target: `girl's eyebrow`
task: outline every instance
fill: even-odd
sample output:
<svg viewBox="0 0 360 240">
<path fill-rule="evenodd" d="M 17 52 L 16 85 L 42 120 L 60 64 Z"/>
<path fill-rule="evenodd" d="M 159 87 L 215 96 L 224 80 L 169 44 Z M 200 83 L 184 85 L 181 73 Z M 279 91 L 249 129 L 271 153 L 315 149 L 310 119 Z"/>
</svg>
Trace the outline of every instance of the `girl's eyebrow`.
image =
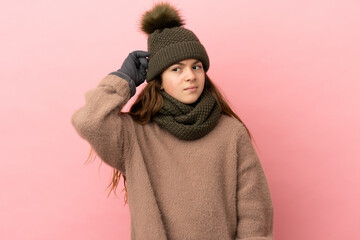
<svg viewBox="0 0 360 240">
<path fill-rule="evenodd" d="M 185 64 L 181 62 L 178 62 L 174 64 L 172 65 L 185 65 Z M 195 61 L 192 65 L 196 64 L 200 62 L 200 60 L 196 60 L 198 61 Z"/>
</svg>

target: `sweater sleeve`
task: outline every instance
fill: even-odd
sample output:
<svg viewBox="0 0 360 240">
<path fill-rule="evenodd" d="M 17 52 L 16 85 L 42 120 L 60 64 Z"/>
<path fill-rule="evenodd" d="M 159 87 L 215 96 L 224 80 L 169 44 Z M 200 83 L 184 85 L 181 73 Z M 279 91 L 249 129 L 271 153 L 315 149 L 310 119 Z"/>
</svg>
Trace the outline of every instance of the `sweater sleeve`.
<svg viewBox="0 0 360 240">
<path fill-rule="evenodd" d="M 80 136 L 89 142 L 99 157 L 105 162 L 125 174 L 125 161 L 130 153 L 131 143 L 135 137 L 133 120 L 127 114 L 118 114 L 123 107 L 128 101 L 130 97 L 130 93 L 129 84 L 123 79 L 115 75 L 108 75 L 103 79 L 95 89 L 86 92 L 85 96 L 86 104 L 74 113 L 71 120 L 73 125 Z"/>
<path fill-rule="evenodd" d="M 237 204 L 237 233 L 236 240 L 273 240 L 273 210 L 270 192 L 266 178 L 262 167 L 257 155 L 254 150 L 248 133 L 246 131 L 240 136 L 240 140 L 238 148 L 238 169 Z"/>
</svg>

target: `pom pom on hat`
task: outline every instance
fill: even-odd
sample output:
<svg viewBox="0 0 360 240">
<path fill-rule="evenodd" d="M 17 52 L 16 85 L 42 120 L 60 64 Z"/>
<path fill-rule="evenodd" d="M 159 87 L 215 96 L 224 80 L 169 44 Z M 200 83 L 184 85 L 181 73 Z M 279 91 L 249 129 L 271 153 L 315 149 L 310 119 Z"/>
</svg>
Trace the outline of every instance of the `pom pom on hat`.
<svg viewBox="0 0 360 240">
<path fill-rule="evenodd" d="M 145 12 L 142 17 L 141 24 L 141 30 L 148 34 L 152 34 L 155 30 L 160 29 L 176 27 L 179 27 L 184 25 L 184 21 L 181 17 L 178 10 L 176 9 L 168 3 L 158 3 L 150 10 Z"/>
<path fill-rule="evenodd" d="M 141 30 L 148 34 L 148 41 L 149 63 L 148 65 L 146 81 L 149 82 L 161 75 L 164 70 L 173 64 L 182 60 L 191 58 L 200 60 L 202 63 L 205 71 L 207 71 L 209 67 L 209 58 L 204 47 L 194 33 L 190 30 L 183 27 L 184 21 L 180 16 L 179 11 L 168 3 L 159 3 L 154 5 L 152 9 L 143 13 L 141 21 Z"/>
</svg>

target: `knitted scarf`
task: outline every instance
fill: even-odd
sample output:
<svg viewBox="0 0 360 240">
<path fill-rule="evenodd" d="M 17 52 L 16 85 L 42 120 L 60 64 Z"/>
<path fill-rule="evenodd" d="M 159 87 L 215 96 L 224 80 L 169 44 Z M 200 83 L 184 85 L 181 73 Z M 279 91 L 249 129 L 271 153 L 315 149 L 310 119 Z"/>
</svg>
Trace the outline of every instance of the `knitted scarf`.
<svg viewBox="0 0 360 240">
<path fill-rule="evenodd" d="M 197 101 L 193 104 L 188 105 L 177 100 L 164 91 L 160 91 L 163 98 L 163 107 L 157 114 L 153 116 L 152 120 L 157 123 L 160 127 L 164 128 L 172 134 L 182 140 L 195 140 L 204 136 L 212 130 L 216 125 L 221 114 L 220 109 L 216 101 L 216 100 L 208 90 L 204 89 L 202 94 Z"/>
</svg>

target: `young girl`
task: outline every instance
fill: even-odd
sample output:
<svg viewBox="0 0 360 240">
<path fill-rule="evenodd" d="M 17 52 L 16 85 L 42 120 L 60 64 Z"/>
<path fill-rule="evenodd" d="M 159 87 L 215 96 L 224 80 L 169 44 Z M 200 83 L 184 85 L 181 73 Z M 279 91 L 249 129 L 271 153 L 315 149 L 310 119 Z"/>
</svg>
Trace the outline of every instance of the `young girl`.
<svg viewBox="0 0 360 240">
<path fill-rule="evenodd" d="M 95 89 L 86 93 L 86 104 L 73 115 L 72 122 L 80 136 L 87 140 L 100 158 L 115 169 L 112 188 L 115 189 L 121 175 L 123 176 L 128 199 L 131 218 L 131 240 L 198 239 L 235 239 L 258 240 L 273 239 L 273 212 L 271 198 L 267 182 L 261 165 L 252 145 L 248 130 L 231 109 L 209 78 L 206 73 L 209 68 L 209 59 L 205 49 L 194 33 L 185 28 L 177 10 L 167 3 L 160 3 L 144 14 L 142 20 L 142 30 L 148 34 L 148 51 L 135 51 L 129 54 L 119 70 L 106 76 Z M 122 108 L 135 93 L 137 87 L 146 80 L 147 84 L 128 113 L 119 112 Z"/>
</svg>

